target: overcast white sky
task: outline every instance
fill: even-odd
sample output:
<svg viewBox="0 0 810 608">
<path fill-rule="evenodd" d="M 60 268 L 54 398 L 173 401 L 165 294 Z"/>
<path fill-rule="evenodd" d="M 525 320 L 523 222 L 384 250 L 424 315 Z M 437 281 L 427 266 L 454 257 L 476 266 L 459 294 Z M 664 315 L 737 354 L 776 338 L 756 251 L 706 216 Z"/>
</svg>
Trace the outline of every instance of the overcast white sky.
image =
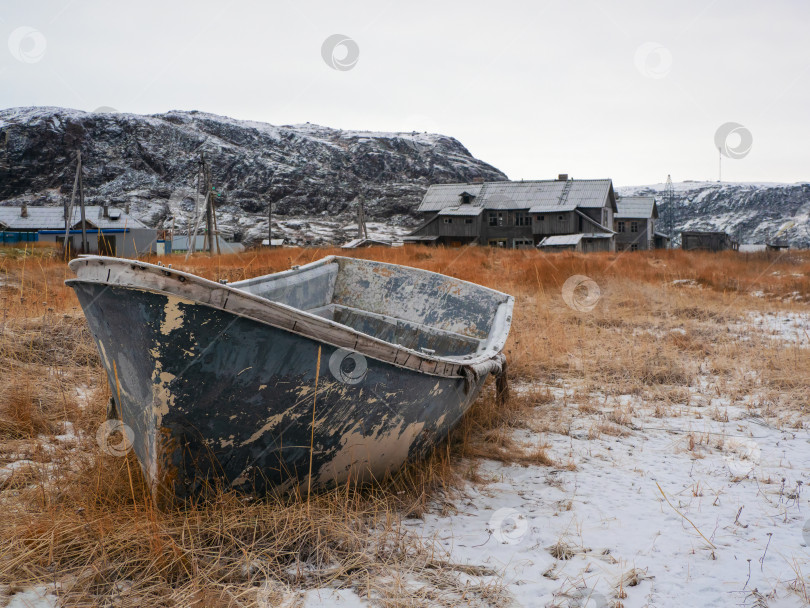
<svg viewBox="0 0 810 608">
<path fill-rule="evenodd" d="M 719 162 L 714 133 L 724 123 L 737 122 L 753 135 L 750 153 L 739 159 L 723 158 L 723 181 L 810 181 L 810 0 L 550 1 L 427 2 L 360 1 L 328 2 L 222 0 L 121 2 L 89 0 L 2 1 L 0 20 L 0 107 L 51 105 L 90 110 L 107 105 L 123 112 L 146 113 L 194 109 L 277 124 L 311 122 L 339 128 L 382 130 L 428 130 L 455 136 L 477 157 L 496 166 L 513 179 L 551 178 L 564 171 L 578 178 L 612 177 L 617 186 L 662 182 L 670 172 L 674 180 L 717 179 Z M 360 55 L 351 70 L 335 70 L 322 59 L 322 43 L 333 33 L 354 39 Z M 726 141 L 733 149 L 741 141 L 737 132 Z M 336 48 L 336 60 L 344 59 L 346 47 Z"/>
</svg>

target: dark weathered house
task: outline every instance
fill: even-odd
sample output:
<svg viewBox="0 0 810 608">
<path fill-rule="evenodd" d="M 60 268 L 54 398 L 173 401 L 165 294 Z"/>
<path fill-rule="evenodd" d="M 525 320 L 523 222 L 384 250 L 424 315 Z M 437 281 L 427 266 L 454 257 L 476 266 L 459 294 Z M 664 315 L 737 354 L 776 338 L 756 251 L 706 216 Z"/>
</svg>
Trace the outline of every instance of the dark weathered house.
<svg viewBox="0 0 810 608">
<path fill-rule="evenodd" d="M 703 250 L 714 251 L 735 250 L 739 250 L 739 244 L 729 235 L 725 232 L 721 231 L 685 231 L 681 233 L 681 245 L 683 250 Z"/>
<path fill-rule="evenodd" d="M 653 196 L 617 197 L 617 211 L 614 217 L 614 227 L 617 250 L 648 250 L 656 248 L 665 248 L 668 244 L 669 238 L 664 234 L 656 231 L 657 222 L 659 217 L 657 204 Z"/>
<path fill-rule="evenodd" d="M 789 249 L 789 242 L 785 239 L 773 239 L 766 242 L 765 247 L 766 251 L 778 251 L 785 250 Z"/>
<path fill-rule="evenodd" d="M 611 179 L 574 180 L 562 175 L 556 180 L 510 182 L 512 181 L 434 185 L 430 187 L 417 210 L 426 220 L 406 238 L 404 242 L 418 242 L 459 246 L 471 243 L 509 248 L 542 246 L 547 237 L 561 235 L 584 235 L 575 246 L 588 251 L 615 250 L 612 226 L 617 203 Z"/>
</svg>

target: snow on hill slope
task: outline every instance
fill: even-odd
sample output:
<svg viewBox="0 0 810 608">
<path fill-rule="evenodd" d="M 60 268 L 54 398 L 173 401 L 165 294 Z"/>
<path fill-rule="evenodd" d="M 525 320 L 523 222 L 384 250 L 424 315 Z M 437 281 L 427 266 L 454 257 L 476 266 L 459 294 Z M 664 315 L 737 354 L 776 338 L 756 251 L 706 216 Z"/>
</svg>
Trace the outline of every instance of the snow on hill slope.
<svg viewBox="0 0 810 608">
<path fill-rule="evenodd" d="M 741 243 L 764 243 L 776 237 L 786 238 L 793 247 L 810 247 L 810 183 L 785 184 L 781 183 L 741 183 L 685 181 L 673 183 L 674 213 L 673 220 L 676 234 L 683 230 L 723 230 L 735 235 Z M 646 186 L 617 187 L 617 193 L 621 195 L 653 195 L 658 199 L 661 221 L 658 225 L 666 229 L 668 214 L 668 202 L 665 192 L 666 184 L 660 183 Z"/>
<path fill-rule="evenodd" d="M 476 158 L 455 138 L 437 134 L 346 131 L 314 125 L 278 126 L 203 113 L 174 111 L 150 116 L 113 113 L 90 113 L 62 108 L 34 107 L 0 110 L 0 202 L 4 204 L 61 205 L 72 189 L 75 151 L 82 150 L 87 204 L 130 205 L 135 215 L 150 225 L 165 227 L 186 225 L 192 212 L 195 181 L 200 151 L 210 160 L 214 186 L 221 195 L 217 200 L 219 227 L 250 242 L 267 237 L 267 205 L 273 204 L 275 234 L 284 233 L 291 242 L 316 245 L 346 239 L 344 227 L 354 219 L 358 196 L 365 198 L 367 218 L 386 221 L 394 233 L 397 226 L 414 222 L 410 215 L 431 183 L 507 179 L 503 173 Z"/>
</svg>

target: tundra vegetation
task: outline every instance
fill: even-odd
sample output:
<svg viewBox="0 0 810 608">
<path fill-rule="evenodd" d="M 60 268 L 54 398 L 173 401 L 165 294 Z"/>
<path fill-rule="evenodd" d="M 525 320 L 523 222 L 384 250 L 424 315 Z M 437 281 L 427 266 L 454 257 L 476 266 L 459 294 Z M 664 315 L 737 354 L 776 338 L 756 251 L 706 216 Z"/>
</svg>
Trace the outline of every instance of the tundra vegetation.
<svg viewBox="0 0 810 608">
<path fill-rule="evenodd" d="M 637 395 L 660 416 L 677 416 L 699 376 L 708 371 L 715 379 L 714 390 L 731 400 L 756 394 L 746 405 L 769 425 L 798 428 L 807 426 L 810 388 L 810 350 L 749 331 L 751 316 L 810 310 L 810 253 L 751 254 L 662 251 L 587 255 L 468 247 L 457 249 L 413 247 L 355 249 L 350 255 L 423 268 L 478 283 L 515 295 L 516 303 L 511 335 L 506 348 L 512 391 L 506 406 L 497 403 L 492 382 L 456 430 L 426 461 L 415 463 L 367 487 L 343 486 L 313 495 L 247 496 L 221 489 L 195 502 L 157 510 L 147 493 L 135 455 L 115 456 L 100 448 L 96 434 L 105 419 L 110 390 L 76 297 L 63 281 L 73 276 L 57 252 L 41 245 L 22 249 L 0 248 L 0 583 L 4 599 L 29 586 L 50 586 L 65 606 L 300 606 L 303 590 L 325 588 L 348 589 L 380 606 L 506 606 L 512 601 L 499 571 L 454 562 L 433 541 L 410 532 L 402 521 L 456 508 L 452 500 L 466 485 L 490 483 L 479 467 L 485 460 L 576 470 L 576 455 L 553 454 L 544 441 L 523 442 L 519 437 L 568 435 L 575 419 L 588 421 L 590 439 L 635 433 L 632 404 L 606 409 L 588 395 Z M 162 256 L 161 262 L 215 280 L 236 281 L 310 262 L 329 254 L 346 254 L 338 249 L 277 248 L 226 256 Z M 560 295 L 564 282 L 573 275 L 585 275 L 597 283 L 601 293 L 591 311 L 568 306 Z M 684 448 L 693 451 L 709 439 L 694 432 Z M 797 575 L 796 590 L 807 599 L 803 578 Z M 568 546 L 561 541 L 554 550 L 565 560 Z M 722 409 L 706 410 L 706 415 L 723 420 Z M 574 394 L 552 387 L 576 386 Z"/>
</svg>

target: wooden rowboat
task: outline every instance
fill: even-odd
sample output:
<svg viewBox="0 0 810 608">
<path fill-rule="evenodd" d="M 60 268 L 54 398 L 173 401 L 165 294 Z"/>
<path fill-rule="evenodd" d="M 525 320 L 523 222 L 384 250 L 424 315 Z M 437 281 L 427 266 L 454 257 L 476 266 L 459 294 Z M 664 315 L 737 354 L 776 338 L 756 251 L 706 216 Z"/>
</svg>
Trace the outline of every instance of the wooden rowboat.
<svg viewBox="0 0 810 608">
<path fill-rule="evenodd" d="M 512 320 L 512 296 L 433 272 L 379 262 L 332 256 L 291 270 L 230 284 L 218 283 L 159 264 L 87 255 L 69 263 L 77 278 L 67 281 L 79 298 L 112 388 L 111 418 L 124 428 L 154 493 L 188 497 L 213 484 L 257 492 L 300 484 L 314 488 L 351 480 L 359 482 L 386 475 L 409 459 L 423 456 L 456 424 L 475 399 L 489 374 L 500 375 L 506 368 L 502 352 Z"/>
</svg>

